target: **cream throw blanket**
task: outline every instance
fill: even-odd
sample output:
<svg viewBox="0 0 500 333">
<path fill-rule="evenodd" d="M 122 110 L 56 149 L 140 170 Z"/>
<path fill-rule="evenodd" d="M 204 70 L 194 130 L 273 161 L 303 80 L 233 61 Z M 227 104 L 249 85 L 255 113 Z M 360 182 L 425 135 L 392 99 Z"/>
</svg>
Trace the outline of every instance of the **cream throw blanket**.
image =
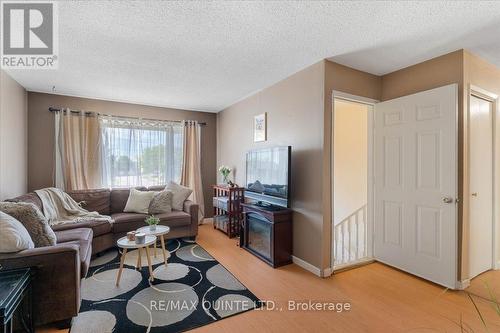
<svg viewBox="0 0 500 333">
<path fill-rule="evenodd" d="M 96 221 L 112 221 L 111 217 L 99 214 L 98 212 L 90 212 L 81 207 L 75 200 L 71 198 L 68 194 L 57 188 L 47 188 L 34 191 L 40 198 L 42 202 L 45 217 L 47 218 L 51 226 L 69 223 L 77 223 L 91 220 Z"/>
</svg>

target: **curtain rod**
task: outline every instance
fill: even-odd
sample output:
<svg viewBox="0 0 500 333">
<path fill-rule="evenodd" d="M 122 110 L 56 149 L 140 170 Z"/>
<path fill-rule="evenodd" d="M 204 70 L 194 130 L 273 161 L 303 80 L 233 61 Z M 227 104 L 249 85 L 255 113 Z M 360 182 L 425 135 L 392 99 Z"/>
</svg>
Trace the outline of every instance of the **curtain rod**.
<svg viewBox="0 0 500 333">
<path fill-rule="evenodd" d="M 127 116 L 123 116 L 111 115 L 94 112 L 89 111 L 85 111 L 84 114 L 87 115 L 99 115 L 115 117 L 121 117 L 125 118 L 142 120 L 151 121 L 166 121 L 180 123 L 183 121 L 177 120 L 164 120 L 147 118 L 131 117 Z M 62 110 L 59 108 L 50 107 L 47 109 L 51 112 L 59 112 Z M 70 110 L 71 113 L 80 113 L 83 111 L 77 110 Z M 205 122 L 199 122 L 197 123 L 201 126 L 205 126 L 208 124 Z"/>
</svg>

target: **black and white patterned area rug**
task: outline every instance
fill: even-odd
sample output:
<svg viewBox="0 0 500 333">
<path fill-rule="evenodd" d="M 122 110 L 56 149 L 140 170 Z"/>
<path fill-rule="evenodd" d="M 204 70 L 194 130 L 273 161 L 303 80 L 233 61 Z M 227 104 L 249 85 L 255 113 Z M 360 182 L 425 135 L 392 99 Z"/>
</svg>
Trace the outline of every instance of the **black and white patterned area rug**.
<svg viewBox="0 0 500 333">
<path fill-rule="evenodd" d="M 119 287 L 115 285 L 119 266 L 120 254 L 117 249 L 111 250 L 93 260 L 86 279 L 83 280 L 81 290 L 82 302 L 79 315 L 72 322 L 71 333 L 126 332 L 180 332 L 211 323 L 229 316 L 244 312 L 261 306 L 259 299 L 254 295 L 227 270 L 199 245 L 191 241 L 178 239 L 167 241 L 167 247 L 170 252 L 167 267 L 163 263 L 161 248 L 157 248 L 156 259 L 151 251 L 152 261 L 155 279 L 150 283 L 145 250 L 141 258 L 142 270 L 135 269 L 138 257 L 138 250 L 128 251 Z"/>
</svg>

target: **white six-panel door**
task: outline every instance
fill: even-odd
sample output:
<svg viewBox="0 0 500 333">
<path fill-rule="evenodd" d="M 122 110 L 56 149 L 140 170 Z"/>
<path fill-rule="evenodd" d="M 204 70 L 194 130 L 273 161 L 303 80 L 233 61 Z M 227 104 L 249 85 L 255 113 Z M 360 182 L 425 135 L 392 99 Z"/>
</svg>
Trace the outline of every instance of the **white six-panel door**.
<svg viewBox="0 0 500 333">
<path fill-rule="evenodd" d="M 457 190 L 457 120 L 458 86 L 455 84 L 383 102 L 375 105 L 374 158 L 374 255 L 377 260 L 447 287 L 455 288 L 457 279 L 457 208 L 456 204 Z"/>
</svg>

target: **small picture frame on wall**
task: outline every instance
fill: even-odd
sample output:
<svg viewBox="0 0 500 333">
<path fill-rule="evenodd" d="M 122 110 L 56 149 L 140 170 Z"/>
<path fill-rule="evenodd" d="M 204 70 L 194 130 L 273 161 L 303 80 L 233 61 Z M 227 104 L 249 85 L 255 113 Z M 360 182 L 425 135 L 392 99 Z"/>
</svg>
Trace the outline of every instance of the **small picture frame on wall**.
<svg viewBox="0 0 500 333">
<path fill-rule="evenodd" d="M 262 142 L 267 140 L 267 112 L 254 116 L 254 142 Z"/>
</svg>

